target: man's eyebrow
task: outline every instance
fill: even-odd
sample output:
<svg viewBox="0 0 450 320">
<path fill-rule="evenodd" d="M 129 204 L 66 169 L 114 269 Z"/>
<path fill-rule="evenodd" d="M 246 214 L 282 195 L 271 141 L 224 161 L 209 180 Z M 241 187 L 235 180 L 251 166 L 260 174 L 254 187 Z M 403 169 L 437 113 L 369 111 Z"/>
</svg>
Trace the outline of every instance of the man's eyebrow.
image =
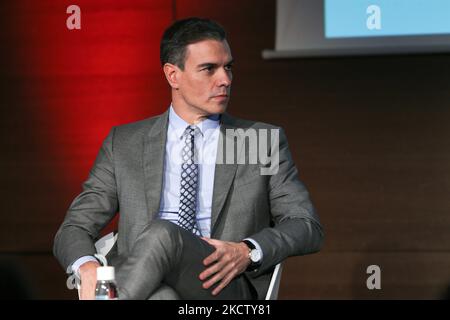
<svg viewBox="0 0 450 320">
<path fill-rule="evenodd" d="M 203 63 L 201 65 L 200 63 L 197 67 L 199 68 L 208 67 L 216 67 L 219 65 L 215 63 Z"/>
<path fill-rule="evenodd" d="M 215 68 L 219 66 L 218 65 L 217 63 L 211 63 L 207 62 L 209 63 L 203 63 L 198 65 L 197 68 L 211 67 Z M 231 65 L 234 63 L 234 60 L 230 60 L 226 65 L 226 66 Z"/>
</svg>

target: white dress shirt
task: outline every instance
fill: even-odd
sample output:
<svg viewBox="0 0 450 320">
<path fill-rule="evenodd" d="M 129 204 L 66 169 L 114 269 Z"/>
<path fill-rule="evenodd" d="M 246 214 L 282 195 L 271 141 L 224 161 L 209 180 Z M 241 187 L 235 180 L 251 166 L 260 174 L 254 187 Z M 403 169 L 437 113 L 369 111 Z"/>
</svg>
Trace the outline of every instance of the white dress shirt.
<svg viewBox="0 0 450 320">
<path fill-rule="evenodd" d="M 195 152 L 197 156 L 196 162 L 198 163 L 198 188 L 196 208 L 196 222 L 203 237 L 210 237 L 211 221 L 211 214 L 214 182 L 215 166 L 218 142 L 220 130 L 219 115 L 214 115 L 196 124 L 199 129 L 195 135 Z M 181 153 L 184 143 L 183 134 L 185 130 L 190 124 L 179 117 L 171 106 L 169 112 L 169 120 L 165 152 L 163 184 L 159 216 L 162 219 L 166 219 L 178 225 L 178 214 L 180 194 L 181 166 L 182 162 Z"/>
</svg>

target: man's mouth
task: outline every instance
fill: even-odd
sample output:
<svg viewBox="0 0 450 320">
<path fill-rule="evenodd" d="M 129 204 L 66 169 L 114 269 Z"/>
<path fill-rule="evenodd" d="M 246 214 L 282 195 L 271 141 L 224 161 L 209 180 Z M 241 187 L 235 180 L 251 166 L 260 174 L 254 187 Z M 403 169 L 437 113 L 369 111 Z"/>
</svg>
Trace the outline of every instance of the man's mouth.
<svg viewBox="0 0 450 320">
<path fill-rule="evenodd" d="M 220 101 L 227 101 L 228 97 L 227 95 L 218 95 L 220 96 L 215 96 L 214 95 L 213 100 Z"/>
<path fill-rule="evenodd" d="M 222 94 L 218 95 L 212 97 L 214 98 L 226 98 L 229 96 L 226 94 Z"/>
</svg>

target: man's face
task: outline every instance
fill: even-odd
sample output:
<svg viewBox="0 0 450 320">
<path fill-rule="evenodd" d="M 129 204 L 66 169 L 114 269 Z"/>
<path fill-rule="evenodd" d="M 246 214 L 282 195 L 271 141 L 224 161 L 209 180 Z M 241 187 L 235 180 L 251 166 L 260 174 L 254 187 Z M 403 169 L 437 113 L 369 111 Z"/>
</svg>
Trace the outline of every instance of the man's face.
<svg viewBox="0 0 450 320">
<path fill-rule="evenodd" d="M 225 111 L 229 101 L 232 78 L 232 58 L 230 48 L 226 40 L 222 41 L 212 40 L 204 40 L 187 46 L 185 57 L 185 65 L 184 70 L 179 70 L 178 85 L 179 85 L 177 93 L 183 104 L 190 109 L 199 114 L 208 115 L 222 113 Z"/>
</svg>

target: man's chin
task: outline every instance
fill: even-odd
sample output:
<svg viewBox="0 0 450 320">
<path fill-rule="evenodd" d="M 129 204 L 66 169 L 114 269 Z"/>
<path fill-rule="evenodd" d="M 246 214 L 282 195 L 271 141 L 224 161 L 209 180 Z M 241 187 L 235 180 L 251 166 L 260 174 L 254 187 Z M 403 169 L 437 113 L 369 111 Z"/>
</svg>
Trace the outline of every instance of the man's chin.
<svg viewBox="0 0 450 320">
<path fill-rule="evenodd" d="M 226 103 L 221 103 L 216 105 L 212 108 L 211 113 L 216 114 L 221 114 L 225 112 L 227 108 L 228 104 L 228 102 Z"/>
<path fill-rule="evenodd" d="M 225 112 L 227 108 L 228 104 L 227 102 L 223 102 L 221 103 L 209 103 L 200 107 L 196 107 L 199 109 L 204 113 L 205 113 L 208 115 L 221 114 Z"/>
</svg>

